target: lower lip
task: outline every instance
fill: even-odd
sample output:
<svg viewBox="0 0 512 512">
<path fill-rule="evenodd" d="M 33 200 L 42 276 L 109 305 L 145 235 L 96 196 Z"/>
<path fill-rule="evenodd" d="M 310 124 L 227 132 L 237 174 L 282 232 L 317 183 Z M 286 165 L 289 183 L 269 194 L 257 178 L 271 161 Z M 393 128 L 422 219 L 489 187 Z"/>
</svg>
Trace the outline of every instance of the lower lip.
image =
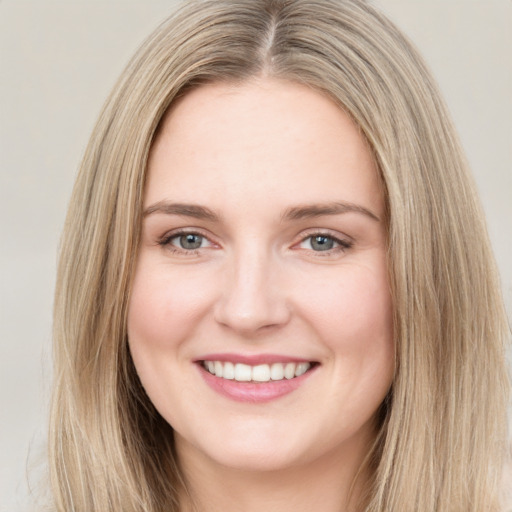
<svg viewBox="0 0 512 512">
<path fill-rule="evenodd" d="M 258 383 L 252 382 L 241 382 L 234 380 L 224 379 L 211 374 L 199 363 L 198 367 L 203 378 L 208 385 L 216 392 L 226 397 L 239 402 L 258 403 L 266 402 L 277 399 L 291 393 L 301 386 L 315 370 L 317 366 L 315 366 L 302 375 L 289 380 L 285 379 L 277 381 L 271 381 Z"/>
</svg>

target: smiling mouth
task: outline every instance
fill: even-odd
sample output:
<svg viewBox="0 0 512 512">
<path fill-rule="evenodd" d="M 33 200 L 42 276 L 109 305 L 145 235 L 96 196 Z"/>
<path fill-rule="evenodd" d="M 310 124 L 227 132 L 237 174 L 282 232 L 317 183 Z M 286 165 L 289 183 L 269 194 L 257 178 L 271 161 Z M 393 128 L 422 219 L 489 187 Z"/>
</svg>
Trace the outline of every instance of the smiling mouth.
<svg viewBox="0 0 512 512">
<path fill-rule="evenodd" d="M 277 381 L 290 380 L 301 376 L 312 369 L 317 364 L 314 362 L 294 362 L 252 365 L 240 363 L 235 363 L 224 361 L 215 361 L 205 360 L 200 362 L 203 368 L 211 374 L 219 378 L 227 380 L 233 380 L 239 382 L 244 382 L 261 383 Z"/>
</svg>

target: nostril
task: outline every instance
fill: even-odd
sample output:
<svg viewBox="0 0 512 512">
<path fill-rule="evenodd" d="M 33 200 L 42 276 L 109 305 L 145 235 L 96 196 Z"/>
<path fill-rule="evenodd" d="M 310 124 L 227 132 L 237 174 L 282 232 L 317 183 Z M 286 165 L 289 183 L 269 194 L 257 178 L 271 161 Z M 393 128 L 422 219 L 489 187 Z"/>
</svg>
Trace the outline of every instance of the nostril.
<svg viewBox="0 0 512 512">
<path fill-rule="evenodd" d="M 264 247 L 264 243 L 253 237 L 248 242 L 245 238 L 234 252 L 229 271 L 225 275 L 225 279 L 217 303 L 214 308 L 214 315 L 217 322 L 227 328 L 232 329 L 245 335 L 266 331 L 286 324 L 290 318 L 290 310 L 287 303 L 285 291 L 287 287 L 281 284 L 282 270 L 275 265 Z"/>
<path fill-rule="evenodd" d="M 263 297 L 251 301 L 234 298 L 218 305 L 214 314 L 216 321 L 220 324 L 226 327 L 242 333 L 251 333 L 263 331 L 279 327 L 286 324 L 291 316 L 286 304 L 278 304 L 277 301 L 271 301 Z"/>
</svg>

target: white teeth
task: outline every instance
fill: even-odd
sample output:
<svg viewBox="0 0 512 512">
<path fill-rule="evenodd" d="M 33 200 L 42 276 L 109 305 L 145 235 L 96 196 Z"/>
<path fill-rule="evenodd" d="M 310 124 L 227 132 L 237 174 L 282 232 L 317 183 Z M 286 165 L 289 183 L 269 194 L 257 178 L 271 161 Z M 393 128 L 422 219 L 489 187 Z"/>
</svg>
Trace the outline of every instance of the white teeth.
<svg viewBox="0 0 512 512">
<path fill-rule="evenodd" d="M 270 368 L 268 364 L 261 364 L 263 365 L 258 365 L 253 367 L 252 370 L 252 380 L 259 382 L 267 382 L 269 381 L 271 377 Z"/>
<path fill-rule="evenodd" d="M 276 363 L 271 366 L 270 371 L 270 378 L 273 380 L 282 380 L 284 377 L 284 369 L 283 364 L 279 363 Z"/>
<path fill-rule="evenodd" d="M 223 378 L 226 379 L 233 380 L 235 377 L 235 368 L 232 362 L 226 362 L 225 364 L 224 362 L 223 374 Z"/>
<path fill-rule="evenodd" d="M 284 375 L 286 379 L 291 379 L 295 376 L 295 372 L 296 366 L 294 363 L 287 363 L 284 369 Z"/>
<path fill-rule="evenodd" d="M 245 364 L 237 363 L 235 366 L 235 372 L 234 379 L 238 381 L 247 382 L 252 380 L 252 371 L 251 366 Z"/>
<path fill-rule="evenodd" d="M 310 363 L 299 363 L 296 368 L 295 371 L 295 377 L 297 377 L 304 374 L 310 367 L 311 366 Z"/>
<path fill-rule="evenodd" d="M 235 364 L 231 362 L 211 361 L 204 361 L 203 366 L 211 374 L 221 378 L 243 382 L 265 382 L 282 380 L 285 378 L 289 380 L 302 375 L 308 371 L 311 367 L 311 363 L 306 362 L 304 363 L 275 363 L 271 365 L 263 364 L 252 366 L 240 363 Z"/>
</svg>

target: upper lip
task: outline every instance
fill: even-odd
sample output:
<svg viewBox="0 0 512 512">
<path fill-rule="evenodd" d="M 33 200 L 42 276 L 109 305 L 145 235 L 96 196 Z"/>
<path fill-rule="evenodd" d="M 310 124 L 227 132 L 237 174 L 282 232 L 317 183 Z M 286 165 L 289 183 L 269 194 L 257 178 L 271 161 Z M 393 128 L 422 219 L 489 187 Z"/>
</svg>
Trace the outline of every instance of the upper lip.
<svg viewBox="0 0 512 512">
<path fill-rule="evenodd" d="M 316 361 L 309 359 L 292 356 L 275 354 L 246 354 L 224 353 L 214 353 L 212 354 L 206 354 L 195 359 L 194 362 L 211 361 L 229 362 L 246 364 L 252 366 L 263 364 L 282 363 L 307 363 L 305 362 L 311 363 Z"/>
</svg>

